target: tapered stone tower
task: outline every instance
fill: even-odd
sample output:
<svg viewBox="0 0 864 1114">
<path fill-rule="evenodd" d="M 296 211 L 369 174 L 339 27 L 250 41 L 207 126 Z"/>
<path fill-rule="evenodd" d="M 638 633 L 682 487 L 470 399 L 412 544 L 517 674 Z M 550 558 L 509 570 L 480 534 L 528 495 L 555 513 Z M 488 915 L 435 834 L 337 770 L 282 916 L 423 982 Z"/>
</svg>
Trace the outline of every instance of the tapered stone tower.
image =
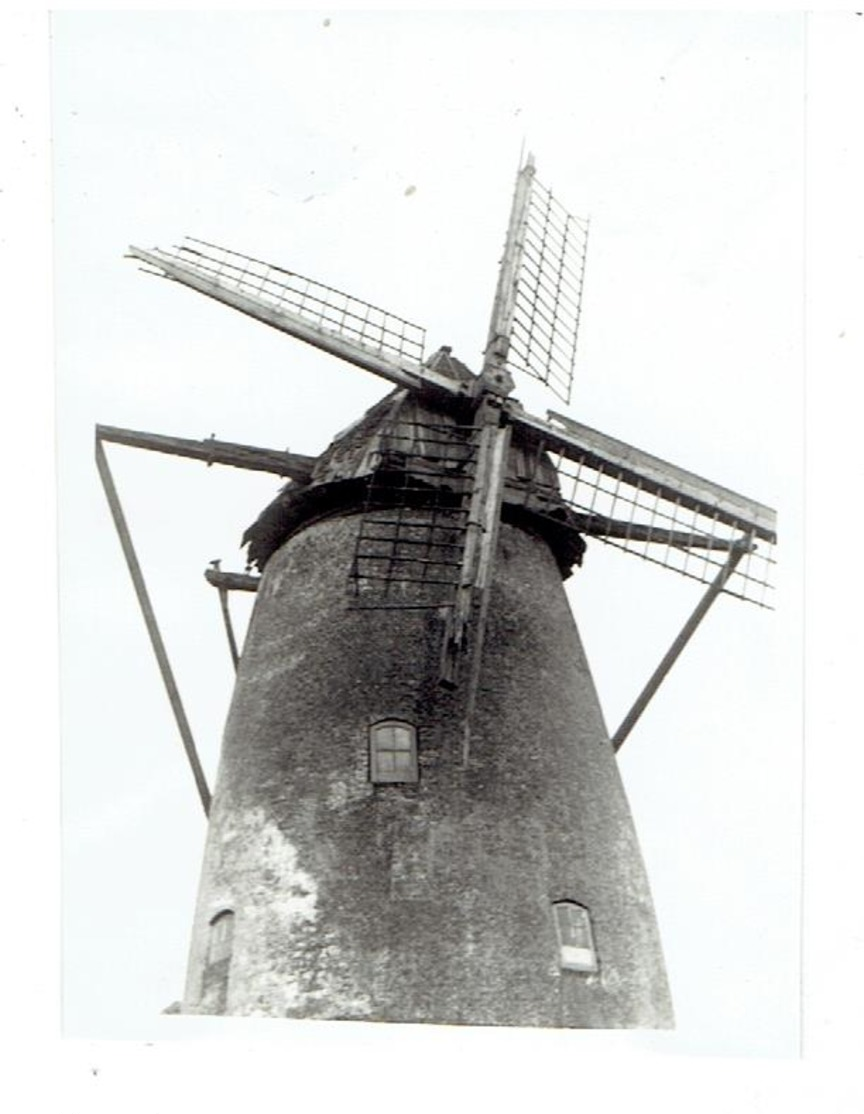
<svg viewBox="0 0 864 1114">
<path fill-rule="evenodd" d="M 531 415 L 512 396 L 516 374 L 537 378 L 570 402 L 588 223 L 570 216 L 536 179 L 531 158 L 519 170 L 481 371 L 475 376 L 444 347 L 427 359 L 424 330 L 386 311 L 278 266 L 197 240 L 170 251 L 129 249 L 147 268 L 382 378 L 397 388 L 315 458 L 211 440 L 201 443 L 98 426 L 97 462 L 209 825 L 183 1009 L 189 1013 L 499 1025 L 592 1027 L 669 1026 L 673 1017 L 651 898 L 615 755 L 650 696 L 721 591 L 768 606 L 773 559 L 755 549 L 775 540 L 775 512 L 761 504 L 560 414 Z M 101 446 L 107 440 L 288 476 L 291 482 L 246 532 L 249 559 L 261 576 L 217 576 L 233 657 L 237 657 L 224 594 L 237 583 L 259 593 L 238 668 L 212 803 Z M 610 740 L 562 582 L 581 561 L 587 538 L 597 538 L 709 586 L 634 707 Z"/>
<path fill-rule="evenodd" d="M 212 809 L 184 1006 L 186 1012 L 499 1025 L 607 1027 L 670 1025 L 671 1009 L 651 898 L 627 804 L 583 649 L 561 585 L 584 545 L 555 489 L 554 469 L 544 467 L 544 501 L 526 508 L 526 453 L 514 441 L 509 458 L 482 662 L 466 734 L 470 686 L 439 684 L 444 609 L 415 605 L 427 589 L 413 559 L 384 580 L 392 606 L 370 606 L 356 595 L 358 542 L 373 523 L 382 565 L 392 541 L 385 531 L 401 515 L 414 546 L 460 536 L 457 514 L 441 495 L 455 484 L 460 454 L 450 451 L 449 471 L 429 444 L 467 447 L 467 429 L 398 390 L 318 459 L 309 485 L 291 485 L 247 534 L 251 553 L 264 568 L 227 725 Z M 388 496 L 370 509 L 367 493 L 374 482 Z"/>
</svg>

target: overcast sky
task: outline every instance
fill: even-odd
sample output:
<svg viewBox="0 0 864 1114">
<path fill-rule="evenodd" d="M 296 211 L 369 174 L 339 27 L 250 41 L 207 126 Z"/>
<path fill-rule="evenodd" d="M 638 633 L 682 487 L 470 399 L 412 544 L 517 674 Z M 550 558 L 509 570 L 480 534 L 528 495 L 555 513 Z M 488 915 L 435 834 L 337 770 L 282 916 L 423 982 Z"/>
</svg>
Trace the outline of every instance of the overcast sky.
<svg viewBox="0 0 864 1114">
<path fill-rule="evenodd" d="M 192 437 L 209 436 L 313 454 L 387 390 L 387 385 L 182 288 L 140 273 L 122 254 L 128 244 L 169 246 L 190 233 L 302 272 L 426 326 L 430 351 L 444 343 L 477 370 L 521 145 L 535 152 L 539 179 L 592 224 L 572 416 L 779 509 L 779 609 L 773 614 L 729 598 L 719 601 L 621 753 L 620 762 L 652 884 L 678 1019 L 677 1033 L 627 1040 L 673 1051 L 792 1055 L 797 1037 L 801 731 L 799 686 L 801 535 L 803 25 L 796 14 L 384 13 L 75 13 L 54 17 L 54 125 L 64 784 L 66 1025 L 73 1035 L 150 1037 L 202 1031 L 198 1021 L 158 1016 L 181 992 L 205 826 L 92 462 L 95 422 Z M 215 593 L 202 579 L 211 558 L 241 570 L 240 535 L 278 487 L 278 480 L 111 447 L 110 458 L 208 776 L 212 783 L 233 676 Z M 612 730 L 701 595 L 700 586 L 594 543 L 568 590 Z M 520 384 L 517 394 L 536 413 L 556 401 Z M 231 600 L 240 622 L 247 601 Z"/>
</svg>

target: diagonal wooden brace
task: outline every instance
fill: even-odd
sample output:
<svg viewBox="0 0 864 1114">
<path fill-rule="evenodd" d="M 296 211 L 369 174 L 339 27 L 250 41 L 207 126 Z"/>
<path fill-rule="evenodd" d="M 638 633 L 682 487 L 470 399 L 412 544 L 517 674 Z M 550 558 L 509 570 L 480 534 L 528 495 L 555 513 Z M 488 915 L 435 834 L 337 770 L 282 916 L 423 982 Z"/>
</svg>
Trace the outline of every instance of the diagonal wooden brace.
<svg viewBox="0 0 864 1114">
<path fill-rule="evenodd" d="M 95 454 L 97 467 L 150 639 L 163 681 L 205 814 L 209 814 L 211 796 L 164 644 L 109 466 L 98 427 L 95 442 Z"/>
<path fill-rule="evenodd" d="M 728 558 L 707 590 L 669 649 L 664 656 L 611 740 L 614 750 L 618 752 L 667 674 L 707 613 L 714 601 L 720 594 L 744 554 L 754 550 L 751 535 L 738 540 L 731 549 Z"/>
</svg>

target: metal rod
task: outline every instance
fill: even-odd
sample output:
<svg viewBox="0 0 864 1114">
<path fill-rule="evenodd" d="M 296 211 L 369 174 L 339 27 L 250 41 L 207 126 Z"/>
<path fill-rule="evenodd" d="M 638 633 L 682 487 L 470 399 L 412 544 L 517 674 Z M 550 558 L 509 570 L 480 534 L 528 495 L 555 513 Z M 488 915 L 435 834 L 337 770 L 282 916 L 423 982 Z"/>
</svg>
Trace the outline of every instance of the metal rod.
<svg viewBox="0 0 864 1114">
<path fill-rule="evenodd" d="M 220 603 L 220 607 L 226 632 L 233 665 L 236 673 L 239 663 L 239 653 L 233 629 L 228 602 L 228 587 L 223 583 L 217 584 Z M 220 571 L 220 560 L 213 560 L 210 569 L 218 575 Z"/>
<path fill-rule="evenodd" d="M 228 605 L 228 594 L 226 588 L 220 588 L 219 593 L 220 605 L 227 636 L 233 665 L 236 673 L 239 663 L 239 654 L 237 644 L 235 638 Z"/>
<path fill-rule="evenodd" d="M 753 549 L 751 538 L 742 539 L 732 548 L 726 561 L 654 672 L 611 740 L 614 750 L 618 752 L 667 674 L 694 633 L 714 601 L 719 596 L 743 555 Z"/>
<path fill-rule="evenodd" d="M 95 444 L 96 463 L 133 584 L 179 732 L 193 775 L 205 815 L 209 815 L 211 797 L 190 728 L 159 629 L 143 576 L 113 480 L 98 429 Z"/>
</svg>

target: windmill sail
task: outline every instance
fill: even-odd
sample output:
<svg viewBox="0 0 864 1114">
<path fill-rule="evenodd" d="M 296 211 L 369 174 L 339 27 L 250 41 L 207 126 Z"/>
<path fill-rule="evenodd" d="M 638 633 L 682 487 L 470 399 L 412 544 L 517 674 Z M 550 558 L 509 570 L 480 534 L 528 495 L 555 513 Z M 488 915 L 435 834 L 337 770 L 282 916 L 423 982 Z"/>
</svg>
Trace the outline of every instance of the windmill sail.
<svg viewBox="0 0 864 1114">
<path fill-rule="evenodd" d="M 769 508 L 561 415 L 549 414 L 549 422 L 525 413 L 516 401 L 505 398 L 512 387 L 511 371 L 522 371 L 544 382 L 564 399 L 571 393 L 587 239 L 587 222 L 571 217 L 536 179 L 530 156 L 518 175 L 481 377 L 451 374 L 445 348 L 427 361 L 424 356 L 425 334 L 420 327 L 364 301 L 282 268 L 194 238 L 170 251 L 130 248 L 129 254 L 157 272 L 432 401 L 479 400 L 484 388 L 499 399 L 501 422 L 535 450 L 536 474 L 523 476 L 518 494 L 532 511 L 565 503 L 582 533 L 703 582 L 711 581 L 731 548 L 751 538 L 753 544 L 724 591 L 764 606 L 771 606 L 775 514 Z M 372 605 L 410 570 L 421 570 L 430 587 L 439 576 L 449 585 L 458 551 L 464 562 L 457 582 L 476 589 L 478 565 L 463 543 L 464 527 L 459 528 L 460 541 L 445 558 L 446 545 L 435 546 L 436 530 L 424 532 L 425 556 L 403 561 L 405 555 L 421 553 L 405 510 L 389 517 L 388 508 L 374 505 L 381 493 L 372 486 L 353 568 L 358 598 Z M 460 504 L 463 508 L 484 495 L 489 475 L 465 475 Z M 548 456 L 556 461 L 559 479 L 550 502 Z M 512 476 L 506 482 L 508 504 L 513 502 Z"/>
<path fill-rule="evenodd" d="M 190 238 L 173 250 L 129 248 L 128 255 L 163 275 L 273 327 L 403 387 L 447 395 L 467 393 L 445 376 L 424 365 L 425 329 L 369 303 L 281 267 L 199 240 Z"/>
<path fill-rule="evenodd" d="M 101 439 L 279 474 L 291 478 L 243 536 L 260 578 L 209 570 L 206 578 L 217 587 L 237 676 L 212 810 L 183 1009 L 192 1013 L 589 1027 L 668 1026 L 671 1009 L 650 895 L 603 715 L 562 586 L 592 537 L 711 585 L 612 740 L 616 750 L 708 608 L 722 590 L 770 607 L 774 512 L 757 502 L 565 417 L 532 417 L 510 396 L 514 372 L 525 372 L 570 399 L 588 224 L 569 216 L 536 179 L 530 158 L 519 173 L 481 374 L 477 376 L 443 348 L 427 360 L 422 329 L 381 309 L 279 267 L 196 240 L 170 251 L 130 251 L 145 267 L 398 385 L 314 459 L 211 440 L 203 442 L 101 428 Z M 239 662 L 225 593 L 259 589 L 254 617 Z"/>
<path fill-rule="evenodd" d="M 712 581 L 733 547 L 750 538 L 753 544 L 723 591 L 767 608 L 772 606 L 776 517 L 773 509 L 582 424 L 553 413 L 548 423 L 527 414 L 512 412 L 513 426 L 531 438 L 538 462 L 548 452 L 555 461 L 561 496 L 574 513 L 583 533 L 706 584 Z M 524 477 L 526 502 L 541 487 L 529 473 Z"/>
<path fill-rule="evenodd" d="M 571 400 L 589 226 L 588 220 L 570 215 L 550 191 L 536 180 L 533 161 L 530 155 L 517 179 L 486 349 L 486 368 L 505 365 L 510 373 L 521 372 L 543 383 L 566 404 Z"/>
</svg>

